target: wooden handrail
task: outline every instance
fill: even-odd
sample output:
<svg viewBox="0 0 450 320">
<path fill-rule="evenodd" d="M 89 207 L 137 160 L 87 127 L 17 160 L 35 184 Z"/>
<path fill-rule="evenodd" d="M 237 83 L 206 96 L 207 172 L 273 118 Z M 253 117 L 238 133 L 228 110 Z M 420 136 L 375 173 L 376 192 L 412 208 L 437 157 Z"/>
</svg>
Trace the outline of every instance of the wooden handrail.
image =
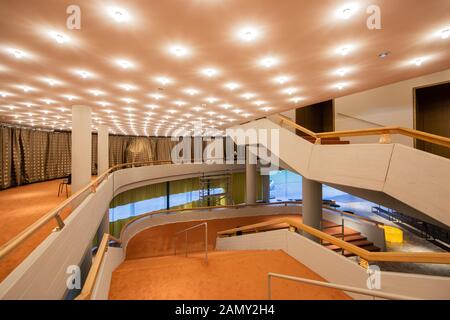
<svg viewBox="0 0 450 320">
<path fill-rule="evenodd" d="M 286 205 L 302 205 L 302 201 L 285 201 L 281 202 L 267 203 L 245 204 L 229 205 L 215 206 L 203 207 L 191 208 L 171 209 L 167 209 L 154 211 L 137 216 L 131 219 L 124 224 L 121 230 L 120 239 L 123 239 L 123 235 L 126 230 L 130 225 L 138 220 L 149 217 L 154 215 L 168 213 L 177 213 L 187 211 L 200 211 L 204 210 L 225 209 L 237 209 L 247 207 L 267 206 Z M 380 222 L 356 215 L 354 215 L 341 211 L 335 209 L 326 205 L 323 205 L 323 208 L 328 210 L 333 211 L 337 214 L 341 214 L 348 217 L 355 219 L 361 220 L 366 222 L 374 224 L 380 227 L 384 226 L 384 224 Z"/>
<path fill-rule="evenodd" d="M 81 293 L 74 300 L 90 300 L 100 269 L 102 263 L 105 255 L 108 250 L 109 246 L 109 241 L 112 240 L 120 244 L 120 240 L 117 239 L 106 233 L 103 236 L 99 247 L 93 263 L 90 269 L 83 287 Z"/>
<path fill-rule="evenodd" d="M 230 205 L 214 206 L 201 207 L 191 208 L 167 209 L 154 211 L 150 212 L 134 217 L 128 221 L 124 224 L 121 230 L 120 239 L 123 239 L 123 235 L 126 229 L 133 223 L 137 221 L 154 215 L 167 213 L 177 213 L 187 211 L 198 211 L 220 209 L 237 209 L 247 207 L 269 206 L 284 205 L 286 206 L 290 204 L 299 205 L 303 203 L 300 201 L 286 201 L 284 202 L 269 203 L 243 204 Z"/>
<path fill-rule="evenodd" d="M 1 259 L 17 247 L 24 241 L 34 234 L 50 221 L 55 218 L 59 226 L 54 231 L 59 231 L 64 228 L 64 224 L 60 216 L 61 212 L 66 208 L 72 204 L 81 196 L 87 192 L 91 193 L 95 193 L 97 188 L 110 174 L 119 169 L 132 166 L 140 166 L 160 164 L 168 164 L 172 161 L 161 161 L 156 161 L 143 162 L 131 163 L 127 163 L 114 166 L 99 176 L 93 181 L 47 213 L 16 236 L 0 247 L 0 259 Z"/>
<path fill-rule="evenodd" d="M 281 124 L 285 123 L 291 127 L 303 132 L 316 139 L 329 138 L 354 137 L 363 136 L 383 135 L 396 134 L 407 136 L 416 139 L 428 142 L 450 148 L 450 138 L 445 137 L 432 134 L 413 129 L 395 126 L 391 127 L 384 127 L 363 129 L 317 133 L 311 131 L 297 124 L 290 119 L 282 115 L 278 114 L 276 116 L 281 120 Z"/>
<path fill-rule="evenodd" d="M 281 218 L 246 226 L 223 231 L 216 233 L 220 236 L 235 235 L 237 232 L 257 229 L 263 227 L 284 223 L 303 231 L 323 241 L 326 241 L 356 255 L 367 262 L 398 262 L 421 263 L 450 264 L 450 253 L 413 252 L 370 252 L 354 245 L 350 243 L 337 238 L 314 228 L 289 218 Z"/>
</svg>

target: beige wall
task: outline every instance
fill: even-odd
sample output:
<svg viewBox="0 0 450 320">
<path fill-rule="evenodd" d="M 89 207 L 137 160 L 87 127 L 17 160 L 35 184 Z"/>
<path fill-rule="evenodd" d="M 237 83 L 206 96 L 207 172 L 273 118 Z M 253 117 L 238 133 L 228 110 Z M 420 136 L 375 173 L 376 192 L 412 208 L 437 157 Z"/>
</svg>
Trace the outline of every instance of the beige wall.
<svg viewBox="0 0 450 320">
<path fill-rule="evenodd" d="M 381 126 L 401 126 L 409 128 L 414 128 L 414 97 L 413 88 L 445 82 L 450 80 L 450 69 L 444 71 L 400 82 L 335 99 L 335 104 L 336 130 L 346 130 L 366 128 Z M 362 138 L 351 138 L 350 140 L 355 143 L 376 142 L 378 138 L 374 137 L 364 137 Z M 409 138 L 397 137 L 393 141 L 405 144 L 409 146 L 413 146 L 413 140 Z"/>
<path fill-rule="evenodd" d="M 335 99 L 335 130 L 348 130 L 370 128 L 381 126 L 401 126 L 409 128 L 414 128 L 414 97 L 413 88 L 420 87 L 450 81 L 450 68 L 444 71 L 415 78 L 346 96 Z M 345 138 L 354 143 L 369 143 L 378 142 L 379 137 L 363 137 L 359 138 Z M 409 146 L 413 146 L 413 139 L 405 137 L 394 137 L 394 142 L 401 143 Z M 281 113 L 295 121 L 295 108 Z"/>
</svg>

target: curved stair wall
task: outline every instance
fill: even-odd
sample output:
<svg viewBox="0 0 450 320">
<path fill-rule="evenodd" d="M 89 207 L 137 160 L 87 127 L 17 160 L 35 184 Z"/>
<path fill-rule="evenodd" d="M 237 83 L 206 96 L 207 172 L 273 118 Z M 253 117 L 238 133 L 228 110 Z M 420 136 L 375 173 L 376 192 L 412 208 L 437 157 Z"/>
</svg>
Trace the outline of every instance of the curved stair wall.
<svg viewBox="0 0 450 320">
<path fill-rule="evenodd" d="M 129 168 L 114 172 L 98 186 L 95 193 L 92 193 L 77 206 L 65 221 L 65 226 L 61 231 L 52 233 L 0 284 L 0 299 L 62 299 L 67 291 L 66 281 L 69 276 L 66 272 L 68 266 L 80 264 L 87 249 L 90 245 L 105 214 L 109 208 L 110 202 L 116 194 L 131 189 L 147 184 L 157 183 L 171 179 L 175 180 L 198 176 L 206 172 L 227 172 L 231 170 L 241 171 L 245 167 L 238 165 L 217 165 L 195 164 L 184 164 L 182 165 L 164 165 Z"/>
<path fill-rule="evenodd" d="M 329 282 L 361 288 L 367 288 L 368 275 L 367 270 L 361 267 L 356 263 L 323 247 L 319 244 L 294 232 L 286 230 L 278 230 L 231 237 L 217 237 L 217 250 L 282 250 L 301 263 L 318 274 Z M 450 278 L 433 276 L 380 271 L 380 287 L 382 291 L 426 299 L 450 299 Z M 348 293 L 353 299 L 371 299 L 371 298 L 357 294 Z"/>
</svg>

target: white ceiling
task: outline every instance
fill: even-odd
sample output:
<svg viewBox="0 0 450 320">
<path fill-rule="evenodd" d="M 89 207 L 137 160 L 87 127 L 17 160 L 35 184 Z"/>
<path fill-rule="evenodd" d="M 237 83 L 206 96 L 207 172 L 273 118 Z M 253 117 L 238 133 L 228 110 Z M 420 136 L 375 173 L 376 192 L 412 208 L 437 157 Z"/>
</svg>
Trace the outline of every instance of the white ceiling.
<svg viewBox="0 0 450 320">
<path fill-rule="evenodd" d="M 430 73 L 448 69 L 450 65 L 450 38 L 443 39 L 441 31 L 450 27 L 450 0 L 377 0 L 377 5 L 381 8 L 382 30 L 369 30 L 366 25 L 367 8 L 373 1 L 303 0 L 159 0 L 76 1 L 81 9 L 81 30 L 66 29 L 67 8 L 74 1 L 56 0 L 1 0 L 0 8 L 0 121 L 68 131 L 71 124 L 71 105 L 87 105 L 93 108 L 94 130 L 98 124 L 107 124 L 113 133 L 136 135 L 164 135 L 179 127 L 191 128 L 193 122 L 201 120 L 205 127 L 212 126 L 221 129 L 263 116 Z M 208 77 L 201 72 L 210 67 L 218 73 Z M 340 16 L 346 7 L 352 15 L 345 20 Z M 377 56 L 385 50 L 392 53 L 382 60 Z M 342 47 L 350 48 L 348 54 L 342 55 L 337 50 Z M 123 69 L 119 62 L 125 60 L 133 65 Z M 286 75 L 286 83 L 277 83 L 276 78 Z M 233 91 L 225 85 L 230 83 L 240 84 Z M 425 58 L 419 67 L 413 62 L 418 58 Z M 90 75 L 84 80 L 79 71 L 87 71 Z M 171 83 L 160 83 L 161 77 L 169 79 Z M 117 22 L 113 14 L 126 20 Z M 59 43 L 55 37 L 59 35 L 65 43 Z M 239 36 L 255 38 L 249 42 Z M 14 54 L 25 54 L 19 60 Z M 339 73 L 344 68 L 345 75 Z"/>
</svg>

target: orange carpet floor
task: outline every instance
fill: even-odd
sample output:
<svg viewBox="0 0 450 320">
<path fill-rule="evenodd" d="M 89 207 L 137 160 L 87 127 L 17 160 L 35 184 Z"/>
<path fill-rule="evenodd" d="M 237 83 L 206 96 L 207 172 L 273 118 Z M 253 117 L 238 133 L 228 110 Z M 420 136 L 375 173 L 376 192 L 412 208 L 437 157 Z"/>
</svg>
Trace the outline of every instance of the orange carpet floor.
<svg viewBox="0 0 450 320">
<path fill-rule="evenodd" d="M 65 193 L 57 197 L 58 189 L 61 180 L 54 180 L 52 181 L 32 184 L 0 191 L 0 245 L 3 245 L 12 238 L 17 235 L 35 222 L 46 213 L 55 207 L 66 199 Z M 0 260 L 0 281 L 2 281 L 14 268 L 18 266 L 23 259 L 36 248 L 38 244 L 47 237 L 56 224 L 52 221 L 34 235 L 27 240 L 4 258 Z M 70 210 L 66 210 L 63 214 L 63 218 L 67 216 Z"/>
<path fill-rule="evenodd" d="M 203 255 L 199 253 L 191 255 L 187 258 L 180 256 L 173 256 L 127 260 L 114 271 L 112 278 L 109 299 L 132 300 L 138 299 L 203 300 L 207 299 L 222 300 L 255 300 L 268 298 L 268 290 L 267 273 L 272 272 L 284 274 L 316 280 L 325 281 L 321 277 L 282 251 L 217 251 L 209 254 L 208 265 L 204 262 Z M 340 300 L 351 299 L 346 294 L 339 290 L 319 287 L 278 279 L 272 279 L 272 299 L 305 300 Z"/>
<path fill-rule="evenodd" d="M 175 247 L 179 253 L 184 253 L 186 248 L 185 243 L 186 243 L 184 233 L 174 240 L 174 234 L 187 228 L 194 226 L 204 221 L 192 221 L 190 222 L 176 223 L 150 228 L 143 231 L 138 234 L 130 240 L 127 246 L 126 259 L 136 259 L 161 256 L 173 255 Z M 208 220 L 208 246 L 209 250 L 214 250 L 217 236 L 217 232 L 242 226 L 244 226 L 280 218 L 287 217 L 295 219 L 299 222 L 303 222 L 300 214 L 295 215 L 282 215 L 260 216 L 225 219 Z M 204 228 L 199 228 L 193 230 L 188 233 L 189 252 L 202 251 L 204 248 Z M 341 232 L 340 226 L 335 228 L 327 228 L 324 232 L 331 234 Z M 344 234 L 350 234 L 356 231 L 345 227 Z M 330 226 L 332 223 L 324 220 L 322 223 L 324 228 Z"/>
</svg>

